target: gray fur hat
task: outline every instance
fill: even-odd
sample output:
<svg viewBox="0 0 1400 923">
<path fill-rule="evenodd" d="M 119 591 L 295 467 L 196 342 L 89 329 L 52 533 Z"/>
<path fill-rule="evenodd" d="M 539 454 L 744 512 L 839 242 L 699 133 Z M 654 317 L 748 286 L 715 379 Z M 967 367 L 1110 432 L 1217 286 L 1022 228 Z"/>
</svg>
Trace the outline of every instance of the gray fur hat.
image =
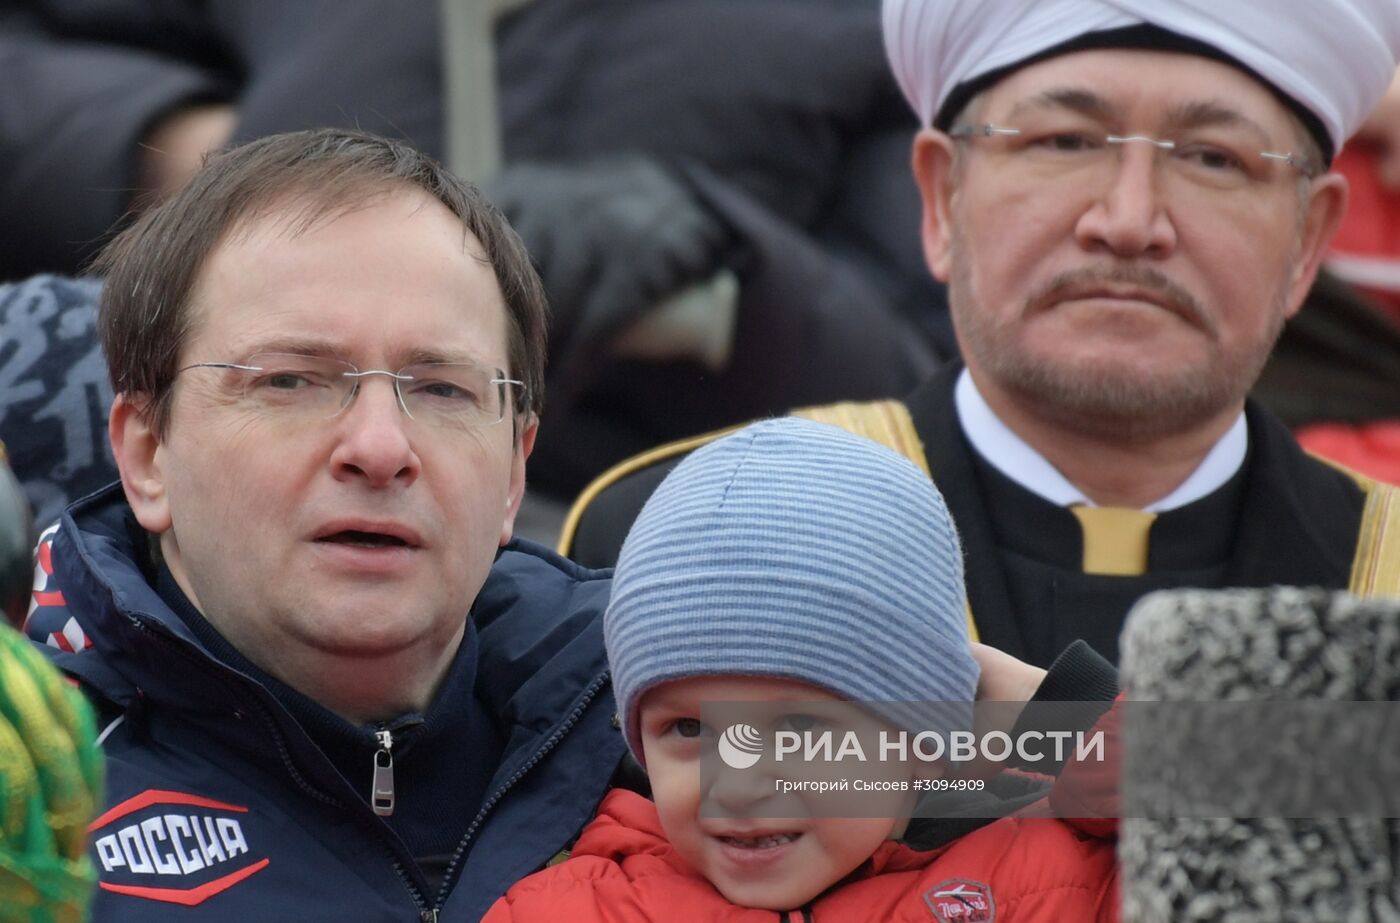
<svg viewBox="0 0 1400 923">
<path fill-rule="evenodd" d="M 1124 635 L 1123 678 L 1130 699 L 1183 703 L 1279 704 L 1300 719 L 1281 740 L 1264 741 L 1274 752 L 1294 747 L 1298 761 L 1279 760 L 1274 785 L 1246 785 L 1230 796 L 1234 817 L 1180 816 L 1150 812 L 1123 820 L 1119 853 L 1123 871 L 1124 919 L 1140 923 L 1288 923 L 1400 921 L 1400 821 L 1382 811 L 1366 817 L 1288 815 L 1274 806 L 1311 750 L 1337 738 L 1340 728 L 1309 726 L 1307 705 L 1350 703 L 1322 713 L 1344 717 L 1362 702 L 1395 702 L 1400 696 L 1400 600 L 1367 600 L 1329 591 L 1277 588 L 1268 590 L 1176 591 L 1153 594 L 1135 606 Z M 1155 754 L 1164 760 L 1139 761 L 1143 751 L 1161 743 L 1161 737 L 1203 739 L 1201 728 L 1154 728 L 1145 742 L 1131 742 L 1132 723 L 1125 719 L 1127 790 L 1142 803 L 1170 799 L 1192 784 L 1163 761 L 1190 770 L 1228 758 L 1209 746 Z M 1339 787 L 1361 778 L 1363 789 L 1394 782 L 1399 752 L 1384 765 L 1370 764 L 1346 768 L 1334 782 Z M 1238 741 L 1270 730 L 1220 726 L 1208 729 L 1228 752 Z M 1210 705 L 1181 708 L 1180 719 L 1200 724 Z"/>
</svg>

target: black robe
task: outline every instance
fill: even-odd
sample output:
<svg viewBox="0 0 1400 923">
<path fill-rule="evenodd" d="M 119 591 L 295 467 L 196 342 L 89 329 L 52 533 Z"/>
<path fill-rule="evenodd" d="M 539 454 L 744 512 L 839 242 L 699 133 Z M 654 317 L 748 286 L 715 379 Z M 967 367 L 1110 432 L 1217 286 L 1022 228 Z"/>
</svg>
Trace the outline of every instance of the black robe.
<svg viewBox="0 0 1400 923">
<path fill-rule="evenodd" d="M 1239 473 L 1215 492 L 1182 508 L 1159 514 L 1150 531 L 1147 573 L 1128 577 L 1083 574 L 1081 568 L 1083 543 L 1079 522 L 1068 509 L 1052 504 L 1006 478 L 973 451 L 958 420 L 952 395 L 962 364 L 952 364 L 906 399 L 935 482 L 943 493 L 962 536 L 971 610 L 981 641 L 1044 667 L 1071 641 L 1081 638 L 1116 663 L 1119 631 L 1133 602 L 1152 590 L 1177 587 L 1258 587 L 1280 584 L 1343 589 L 1348 585 L 1365 495 L 1349 476 L 1303 452 L 1286 428 L 1253 401 L 1245 407 L 1250 449 Z"/>
<path fill-rule="evenodd" d="M 1212 588 L 1287 585 L 1347 588 L 1366 495 L 1349 476 L 1303 452 L 1287 429 L 1252 400 L 1246 407 L 1250 449 L 1240 471 L 1217 491 L 1184 507 L 1158 515 L 1150 531 L 1147 573 L 1129 577 L 1084 574 L 1081 569 L 1083 541 L 1078 520 L 1065 508 L 1050 503 L 1004 477 L 972 449 L 957 418 L 952 392 L 962 365 L 953 363 L 906 399 L 930 469 L 958 525 L 964 548 L 970 605 L 981 641 L 1043 667 L 1074 640 L 1083 639 L 1116 664 L 1119 632 L 1133 603 L 1152 590 L 1183 587 Z M 607 486 L 589 505 L 570 539 L 569 555 L 590 567 L 612 566 L 629 525 L 651 492 L 687 452 L 663 456 Z"/>
</svg>

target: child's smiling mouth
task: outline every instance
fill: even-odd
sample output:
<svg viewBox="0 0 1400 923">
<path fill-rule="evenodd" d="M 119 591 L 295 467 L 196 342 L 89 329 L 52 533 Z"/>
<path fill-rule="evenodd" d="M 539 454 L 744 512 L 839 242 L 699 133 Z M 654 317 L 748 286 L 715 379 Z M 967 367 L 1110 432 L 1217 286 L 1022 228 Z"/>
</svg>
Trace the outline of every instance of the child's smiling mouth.
<svg viewBox="0 0 1400 923">
<path fill-rule="evenodd" d="M 775 848 L 796 841 L 802 834 L 800 833 L 775 833 L 756 836 L 741 837 L 729 836 L 721 836 L 717 837 L 724 845 L 741 849 L 760 850 Z"/>
</svg>

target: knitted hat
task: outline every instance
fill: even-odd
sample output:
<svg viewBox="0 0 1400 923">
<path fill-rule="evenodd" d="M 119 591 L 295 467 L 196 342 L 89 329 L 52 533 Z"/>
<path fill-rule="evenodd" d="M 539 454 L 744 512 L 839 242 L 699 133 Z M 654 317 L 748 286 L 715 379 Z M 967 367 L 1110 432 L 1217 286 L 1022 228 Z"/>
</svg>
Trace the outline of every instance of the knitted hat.
<svg viewBox="0 0 1400 923">
<path fill-rule="evenodd" d="M 905 458 L 879 444 L 828 425 L 791 417 L 758 422 L 693 452 L 654 492 L 626 537 L 617 566 L 603 628 L 624 732 L 634 755 L 642 759 L 637 705 L 644 692 L 661 683 L 694 676 L 735 675 L 775 677 L 808 682 L 854 701 L 973 701 L 979 669 L 970 652 L 962 555 L 955 529 L 942 498 L 927 476 Z"/>
<path fill-rule="evenodd" d="M 103 767 L 102 755 L 95 742 L 94 717 L 86 702 L 23 636 L 0 623 L 0 909 L 0 919 L 32 922 L 85 919 L 96 874 L 85 849 L 86 827 L 101 803 Z"/>
</svg>

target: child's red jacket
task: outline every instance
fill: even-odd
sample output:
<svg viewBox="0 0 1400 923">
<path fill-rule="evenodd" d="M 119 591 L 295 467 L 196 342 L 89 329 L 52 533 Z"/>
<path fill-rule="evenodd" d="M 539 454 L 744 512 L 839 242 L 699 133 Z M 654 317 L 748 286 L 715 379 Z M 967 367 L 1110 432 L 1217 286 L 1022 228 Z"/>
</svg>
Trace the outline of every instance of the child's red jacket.
<svg viewBox="0 0 1400 923">
<path fill-rule="evenodd" d="M 687 866 L 666 840 L 653 803 L 634 792 L 614 789 L 602 802 L 598 815 L 578 840 L 570 859 L 519 882 L 490 910 L 483 923 L 628 923 L 684 921 L 738 923 L 857 923 L 861 921 L 916 921 L 923 923 L 1086 923 L 1118 920 L 1119 895 L 1114 853 L 1116 822 L 1102 819 L 1069 821 L 1045 817 L 1004 817 L 933 850 L 919 852 L 891 840 L 851 876 L 804 907 L 785 912 L 742 908 L 728 902 L 711 884 Z"/>
</svg>

